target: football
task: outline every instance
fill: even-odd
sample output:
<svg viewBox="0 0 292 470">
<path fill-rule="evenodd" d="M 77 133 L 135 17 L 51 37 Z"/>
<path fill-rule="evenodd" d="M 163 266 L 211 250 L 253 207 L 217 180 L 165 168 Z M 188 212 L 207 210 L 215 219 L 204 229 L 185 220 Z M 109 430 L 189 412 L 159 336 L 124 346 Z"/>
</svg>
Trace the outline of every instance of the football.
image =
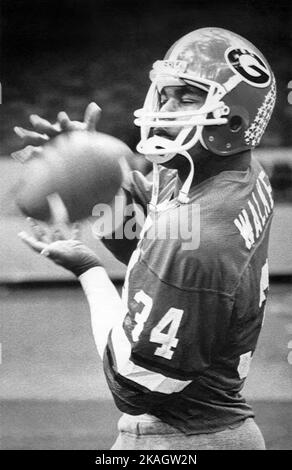
<svg viewBox="0 0 292 470">
<path fill-rule="evenodd" d="M 123 158 L 132 158 L 133 153 L 128 146 L 118 139 L 106 134 L 97 132 L 74 131 L 69 133 L 60 135 L 53 139 L 43 146 L 43 150 L 40 155 L 33 157 L 24 164 L 23 171 L 18 186 L 16 197 L 16 201 L 23 214 L 47 222 L 52 221 L 52 202 L 55 206 L 53 210 L 62 214 L 62 221 L 73 222 L 82 220 L 92 215 L 93 207 L 99 203 L 110 204 L 120 188 L 122 181 L 122 172 L 120 162 Z"/>
</svg>

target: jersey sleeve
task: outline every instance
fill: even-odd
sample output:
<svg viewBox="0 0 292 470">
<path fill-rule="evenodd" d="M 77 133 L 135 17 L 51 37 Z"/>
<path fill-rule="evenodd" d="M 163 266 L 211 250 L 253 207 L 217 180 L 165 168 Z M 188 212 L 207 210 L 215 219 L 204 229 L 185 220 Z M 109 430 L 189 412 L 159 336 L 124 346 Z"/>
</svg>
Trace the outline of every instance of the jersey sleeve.
<svg viewBox="0 0 292 470">
<path fill-rule="evenodd" d="M 124 214 L 114 214 L 121 219 L 121 223 L 119 224 L 119 228 L 101 239 L 103 243 L 119 261 L 127 265 L 131 256 L 137 245 L 139 238 L 139 233 L 145 219 L 148 204 L 150 200 L 152 183 L 139 171 L 132 171 L 128 167 L 128 173 L 124 179 L 124 182 L 122 188 L 125 198 L 125 203 L 123 207 Z"/>
<path fill-rule="evenodd" d="M 130 258 L 137 245 L 139 239 L 139 235 L 146 218 L 149 204 L 151 199 L 152 189 L 152 173 L 146 176 L 139 171 L 135 170 L 131 171 L 129 166 L 126 171 L 124 168 L 124 181 L 122 187 L 125 197 L 125 209 L 124 213 L 121 217 L 122 221 L 118 230 L 113 232 L 108 236 L 102 238 L 103 243 L 112 253 L 117 259 L 127 265 Z M 174 172 L 162 168 L 160 171 L 160 184 L 162 194 L 170 195 L 173 186 Z"/>
<path fill-rule="evenodd" d="M 106 248 L 121 262 L 125 264 L 128 264 L 130 258 L 137 245 L 139 238 L 139 220 L 144 219 L 144 214 L 136 205 L 131 194 L 128 190 L 123 190 L 125 197 L 125 206 L 132 209 L 126 214 L 119 214 L 121 221 L 117 230 L 112 231 L 109 235 L 102 237 L 101 240 Z M 129 224 L 129 232 L 131 236 L 125 236 L 127 224 Z M 137 211 L 139 211 L 139 217 L 137 217 Z"/>
</svg>

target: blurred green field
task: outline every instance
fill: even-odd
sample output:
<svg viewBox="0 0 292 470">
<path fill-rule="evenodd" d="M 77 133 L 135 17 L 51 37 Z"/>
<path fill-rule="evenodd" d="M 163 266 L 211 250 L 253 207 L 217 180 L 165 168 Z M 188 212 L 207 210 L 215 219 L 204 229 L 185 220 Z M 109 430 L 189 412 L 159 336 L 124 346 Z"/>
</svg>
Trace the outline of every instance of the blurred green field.
<svg viewBox="0 0 292 470">
<path fill-rule="evenodd" d="M 91 332 L 89 313 L 81 288 L 64 286 L 43 288 L 8 286 L 0 288 L 0 302 L 2 313 L 2 378 L 0 387 L 2 435 L 1 442 L 2 449 L 109 449 L 116 437 L 116 424 L 119 414 L 112 401 L 104 379 L 101 362 L 97 354 Z M 265 322 L 244 392 L 248 400 L 253 404 L 257 421 L 263 431 L 268 449 L 292 449 L 292 364 L 288 363 L 289 347 L 292 336 L 292 299 L 291 284 L 274 283 L 271 287 Z"/>
</svg>

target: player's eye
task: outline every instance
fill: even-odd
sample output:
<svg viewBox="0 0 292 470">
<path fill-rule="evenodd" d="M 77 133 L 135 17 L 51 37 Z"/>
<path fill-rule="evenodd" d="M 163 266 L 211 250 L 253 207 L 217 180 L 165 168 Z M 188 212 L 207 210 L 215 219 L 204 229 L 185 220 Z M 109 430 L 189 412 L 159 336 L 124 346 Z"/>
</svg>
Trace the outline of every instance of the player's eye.
<svg viewBox="0 0 292 470">
<path fill-rule="evenodd" d="M 161 96 L 160 99 L 160 106 L 162 106 L 168 101 L 167 97 L 163 96 Z"/>
<path fill-rule="evenodd" d="M 195 97 L 184 97 L 186 98 L 181 98 L 181 103 L 186 104 L 200 104 L 201 102 L 201 100 Z"/>
</svg>

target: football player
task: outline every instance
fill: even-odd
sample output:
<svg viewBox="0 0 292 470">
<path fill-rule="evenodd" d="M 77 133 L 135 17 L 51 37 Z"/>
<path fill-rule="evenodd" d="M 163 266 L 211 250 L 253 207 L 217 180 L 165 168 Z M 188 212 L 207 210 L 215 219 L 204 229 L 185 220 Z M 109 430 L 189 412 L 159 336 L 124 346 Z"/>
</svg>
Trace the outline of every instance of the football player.
<svg viewBox="0 0 292 470">
<path fill-rule="evenodd" d="M 253 410 L 241 394 L 262 325 L 268 289 L 268 242 L 273 209 L 272 190 L 266 174 L 251 154 L 251 150 L 259 144 L 272 113 L 276 96 L 275 78 L 267 61 L 258 49 L 242 37 L 221 28 L 204 28 L 192 32 L 178 40 L 170 49 L 163 60 L 156 61 L 150 74 L 151 84 L 143 108 L 135 112 L 135 122 L 141 129 L 141 139 L 136 149 L 154 164 L 152 182 L 136 171 L 124 180 L 125 201 L 136 201 L 143 205 L 147 217 L 138 241 L 129 241 L 130 249 L 125 249 L 125 240 L 104 240 L 109 248 L 128 265 L 122 301 L 118 296 L 97 256 L 78 241 L 59 240 L 48 245 L 38 231 L 35 238 L 23 233 L 22 238 L 32 247 L 75 273 L 79 278 L 89 303 L 95 340 L 104 363 L 104 372 L 117 407 L 124 413 L 119 422 L 119 435 L 112 449 L 265 449 L 264 439 L 254 420 Z M 51 136 L 54 132 L 50 124 L 35 117 L 36 130 Z M 55 131 L 60 133 L 60 125 L 55 126 Z M 99 112 L 94 107 L 95 119 Z M 65 116 L 68 127 L 71 120 Z"/>
</svg>

